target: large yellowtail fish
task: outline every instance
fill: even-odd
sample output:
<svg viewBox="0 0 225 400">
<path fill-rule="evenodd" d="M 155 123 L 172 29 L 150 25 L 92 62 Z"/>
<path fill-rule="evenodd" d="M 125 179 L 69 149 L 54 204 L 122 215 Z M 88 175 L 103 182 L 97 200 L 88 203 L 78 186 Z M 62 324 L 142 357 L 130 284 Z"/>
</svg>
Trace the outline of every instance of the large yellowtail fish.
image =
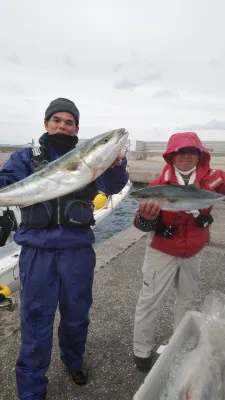
<svg viewBox="0 0 225 400">
<path fill-rule="evenodd" d="M 84 142 L 76 148 L 70 151 L 58 159 L 48 164 L 42 169 L 20 181 L 12 184 L 0 190 L 0 206 L 8 206 L 13 205 L 22 207 L 65 195 L 73 191 L 79 190 L 87 185 L 109 168 L 126 143 L 128 136 L 128 132 L 122 128 L 104 133 Z"/>
<path fill-rule="evenodd" d="M 195 184 L 190 185 L 172 185 L 152 186 L 146 187 L 132 191 L 130 194 L 131 197 L 139 201 L 148 200 L 152 200 L 158 202 L 162 210 L 172 211 L 173 212 L 182 211 L 186 211 L 207 208 L 223 200 L 225 200 L 225 196 L 211 191 L 201 189 Z"/>
</svg>

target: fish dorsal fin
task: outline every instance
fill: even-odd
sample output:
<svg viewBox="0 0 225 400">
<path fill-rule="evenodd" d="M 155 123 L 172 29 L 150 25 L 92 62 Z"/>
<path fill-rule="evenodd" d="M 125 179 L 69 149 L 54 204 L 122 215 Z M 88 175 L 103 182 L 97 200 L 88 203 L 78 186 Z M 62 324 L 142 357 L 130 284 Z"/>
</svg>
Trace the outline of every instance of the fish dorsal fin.
<svg viewBox="0 0 225 400">
<path fill-rule="evenodd" d="M 177 199 L 175 198 L 169 198 L 166 200 L 170 203 L 176 203 L 177 201 Z"/>
<path fill-rule="evenodd" d="M 190 189 L 190 188 L 193 189 L 199 190 L 200 188 L 198 184 L 196 183 L 195 183 L 185 186 Z"/>
</svg>

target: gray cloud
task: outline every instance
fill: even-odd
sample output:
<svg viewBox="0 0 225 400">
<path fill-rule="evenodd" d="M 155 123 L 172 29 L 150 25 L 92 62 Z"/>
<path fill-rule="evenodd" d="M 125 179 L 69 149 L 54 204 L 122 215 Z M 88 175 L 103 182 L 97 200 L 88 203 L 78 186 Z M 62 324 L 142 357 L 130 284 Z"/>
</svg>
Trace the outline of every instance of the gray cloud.
<svg viewBox="0 0 225 400">
<path fill-rule="evenodd" d="M 21 66 L 22 64 L 22 63 L 17 55 L 13 54 L 15 55 L 11 55 L 7 57 L 8 61 L 12 64 L 16 66 Z"/>
<path fill-rule="evenodd" d="M 27 93 L 27 92 L 24 86 L 21 85 L 13 82 L 10 83 L 6 82 L 0 82 L 0 90 L 1 94 L 6 93 L 14 93 L 22 95 L 26 95 Z"/>
<path fill-rule="evenodd" d="M 149 73 L 145 78 L 146 81 L 153 81 L 158 80 L 160 79 L 162 75 L 161 72 L 158 71 L 158 72 Z"/>
<path fill-rule="evenodd" d="M 124 90 L 133 91 L 137 86 L 138 88 L 139 84 L 134 82 L 135 81 L 129 80 L 131 79 L 124 78 L 124 79 L 117 83 L 114 83 L 114 87 L 115 89 Z"/>
<path fill-rule="evenodd" d="M 65 65 L 70 66 L 68 67 L 76 68 L 76 65 L 72 62 L 71 57 L 70 55 L 67 55 L 65 59 Z"/>
<path fill-rule="evenodd" d="M 179 127 L 175 129 L 190 130 L 225 130 L 225 121 L 221 121 L 216 119 L 214 119 L 209 122 L 204 124 L 193 124 L 187 125 L 181 128 Z"/>
<path fill-rule="evenodd" d="M 223 61 L 218 59 L 211 59 L 209 62 L 210 65 L 215 66 L 219 66 L 223 64 Z"/>
<path fill-rule="evenodd" d="M 122 63 L 116 63 L 113 68 L 113 72 L 115 73 L 121 70 L 122 68 Z"/>
<path fill-rule="evenodd" d="M 155 92 L 152 96 L 152 98 L 157 100 L 158 99 L 170 99 L 176 97 L 180 96 L 179 95 L 179 94 L 171 90 L 167 89 L 163 90 L 160 90 Z"/>
<path fill-rule="evenodd" d="M 142 77 L 142 73 L 140 69 L 140 75 L 137 79 L 131 78 L 124 78 L 114 84 L 114 88 L 116 89 L 132 91 L 136 88 L 147 84 L 147 82 L 153 82 L 159 80 L 161 77 L 161 73 L 157 71 L 155 72 L 150 73 L 146 76 L 143 79 Z M 121 68 L 120 66 L 119 70 Z"/>
</svg>

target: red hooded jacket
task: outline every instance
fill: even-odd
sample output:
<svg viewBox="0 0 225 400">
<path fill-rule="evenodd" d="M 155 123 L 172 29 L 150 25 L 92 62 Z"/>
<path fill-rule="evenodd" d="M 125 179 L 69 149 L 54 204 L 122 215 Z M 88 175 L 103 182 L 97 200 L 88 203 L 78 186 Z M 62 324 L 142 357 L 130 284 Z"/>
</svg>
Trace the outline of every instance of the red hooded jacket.
<svg viewBox="0 0 225 400">
<path fill-rule="evenodd" d="M 196 133 L 192 132 L 178 133 L 171 136 L 168 142 L 167 149 L 163 155 L 164 158 L 167 163 L 160 176 L 150 183 L 149 186 L 170 184 L 174 185 L 178 184 L 171 159 L 171 153 L 176 152 L 181 148 L 186 147 L 194 147 L 200 150 L 200 154 L 196 172 L 196 177 L 195 181 L 202 189 L 214 191 L 225 195 L 225 172 L 220 170 L 212 170 L 209 165 L 210 159 L 210 154 L 201 142 Z M 208 243 L 210 236 L 209 227 L 197 227 L 194 216 L 183 211 L 177 212 L 162 211 L 162 223 L 175 227 L 175 231 L 173 235 L 170 239 L 162 236 L 154 235 L 150 245 L 153 248 L 169 255 L 185 258 L 193 256 L 203 248 Z M 205 209 L 200 212 L 204 214 L 209 213 L 209 209 Z M 139 211 L 135 215 L 134 224 L 137 215 Z"/>
</svg>

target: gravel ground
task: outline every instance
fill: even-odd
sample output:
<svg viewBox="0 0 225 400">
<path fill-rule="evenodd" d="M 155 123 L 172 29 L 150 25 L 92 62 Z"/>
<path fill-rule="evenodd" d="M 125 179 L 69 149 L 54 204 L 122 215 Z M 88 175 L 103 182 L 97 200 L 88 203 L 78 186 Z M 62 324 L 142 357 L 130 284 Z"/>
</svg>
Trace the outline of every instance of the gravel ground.
<svg viewBox="0 0 225 400">
<path fill-rule="evenodd" d="M 48 394 L 47 400 L 90 400 L 132 400 L 133 396 L 145 378 L 145 374 L 136 370 L 133 362 L 132 345 L 133 321 L 136 302 L 141 285 L 141 270 L 146 242 L 146 236 L 132 227 L 95 247 L 98 261 L 96 269 L 91 317 L 86 353 L 86 362 L 90 369 L 90 379 L 86 387 L 78 387 L 70 380 L 58 356 L 57 329 L 59 315 L 56 316 L 51 367 L 48 372 L 49 381 Z M 201 279 L 195 305 L 199 311 L 206 294 L 213 288 L 225 293 L 225 205 L 221 204 L 215 208 L 214 213 L 215 221 L 212 227 L 212 237 L 210 245 L 206 247 Z M 0 315 L 0 324 L 5 330 L 6 340 L 0 335 L 0 379 L 1 385 L 0 400 L 17 399 L 14 368 L 19 349 L 20 338 L 19 331 L 9 334 L 19 328 L 18 321 L 19 303 L 14 313 L 4 312 L 4 317 Z M 163 301 L 157 322 L 155 342 L 157 346 L 168 340 L 172 333 L 174 292 L 172 287 L 171 290 Z M 8 326 L 6 330 L 6 321 Z"/>
</svg>

